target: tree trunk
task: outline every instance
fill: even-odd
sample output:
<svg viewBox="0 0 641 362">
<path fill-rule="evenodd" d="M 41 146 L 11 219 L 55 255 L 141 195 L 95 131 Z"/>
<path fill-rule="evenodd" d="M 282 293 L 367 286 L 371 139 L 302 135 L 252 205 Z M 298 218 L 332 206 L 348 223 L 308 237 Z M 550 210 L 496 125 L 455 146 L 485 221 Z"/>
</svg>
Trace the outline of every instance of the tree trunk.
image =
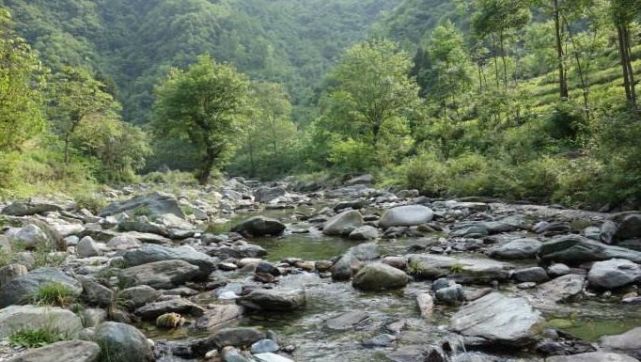
<svg viewBox="0 0 641 362">
<path fill-rule="evenodd" d="M 631 92 L 631 87 L 629 75 L 628 73 L 629 69 L 627 62 L 628 58 L 626 52 L 627 54 L 627 47 L 625 37 L 624 25 L 617 25 L 617 30 L 619 50 L 620 60 L 622 68 L 623 75 L 624 87 L 626 95 L 626 99 L 631 105 L 633 101 L 633 96 Z"/>
<path fill-rule="evenodd" d="M 504 87 L 507 89 L 508 83 L 507 66 L 506 59 L 506 55 L 504 41 L 504 34 L 502 30 L 500 33 L 500 47 L 501 55 L 503 66 Z"/>
<path fill-rule="evenodd" d="M 577 71 L 580 79 L 581 84 L 583 101 L 584 105 L 584 110 L 587 120 L 591 120 L 591 115 L 589 97 L 589 91 L 590 93 L 589 85 L 579 54 L 579 50 L 567 21 L 564 16 L 563 20 L 567 31 L 567 33 L 573 48 L 573 53 L 577 67 Z M 595 36 L 596 38 L 596 31 Z"/>
<path fill-rule="evenodd" d="M 565 69 L 564 60 L 564 53 L 562 45 L 562 31 L 560 17 L 560 13 L 559 9 L 558 0 L 553 0 L 554 12 L 555 34 L 558 66 L 559 76 L 559 82 L 560 98 L 563 100 L 569 98 L 569 94 L 567 82 L 567 77 Z"/>
<path fill-rule="evenodd" d="M 632 67 L 630 34 L 629 26 L 623 27 L 626 50 L 626 62 L 628 69 L 628 73 L 630 88 L 631 98 L 631 102 L 634 109 L 638 108 L 637 107 L 636 90 L 635 78 L 634 71 Z"/>
<path fill-rule="evenodd" d="M 216 160 L 218 156 L 219 152 L 216 147 L 212 145 L 207 146 L 206 154 L 203 160 L 202 165 L 197 178 L 200 185 L 207 185 L 210 177 L 212 169 Z"/>
</svg>

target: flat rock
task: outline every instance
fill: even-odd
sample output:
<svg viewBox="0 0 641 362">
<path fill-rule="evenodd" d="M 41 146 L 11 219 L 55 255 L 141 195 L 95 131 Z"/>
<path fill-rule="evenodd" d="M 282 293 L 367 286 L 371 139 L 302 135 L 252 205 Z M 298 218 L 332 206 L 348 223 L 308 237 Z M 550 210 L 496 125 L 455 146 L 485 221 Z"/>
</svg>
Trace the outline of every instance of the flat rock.
<svg viewBox="0 0 641 362">
<path fill-rule="evenodd" d="M 577 235 L 564 235 L 543 243 L 539 252 L 539 256 L 546 261 L 556 261 L 575 265 L 585 262 L 606 260 L 616 258 L 629 260 L 637 263 L 641 263 L 641 252 L 616 246 L 609 245 Z"/>
<path fill-rule="evenodd" d="M 153 262 L 172 260 L 181 260 L 196 266 L 200 269 L 201 276 L 205 277 L 215 270 L 218 259 L 197 251 L 193 248 L 189 246 L 174 247 L 175 248 L 152 244 L 145 244 L 142 248 L 128 251 L 123 254 L 124 261 L 127 267 L 132 267 Z"/>
<path fill-rule="evenodd" d="M 135 314 L 146 320 L 154 320 L 161 315 L 168 313 L 177 313 L 183 315 L 189 315 L 199 317 L 205 313 L 204 309 L 198 305 L 186 299 L 179 298 L 172 299 L 150 303 L 137 309 Z"/>
<path fill-rule="evenodd" d="M 605 336 L 600 339 L 599 344 L 605 349 L 628 354 L 638 359 L 641 358 L 641 327 L 637 327 L 619 335 Z"/>
<path fill-rule="evenodd" d="M 155 192 L 145 195 L 141 195 L 125 201 L 113 202 L 100 212 L 99 216 L 104 217 L 117 214 L 124 212 L 137 212 L 134 210 L 140 210 L 150 216 L 158 217 L 168 213 L 184 219 L 185 216 L 178 203 L 175 197 L 172 195 L 159 192 Z"/>
<path fill-rule="evenodd" d="M 357 325 L 363 322 L 369 318 L 369 313 L 362 311 L 351 311 L 327 320 L 326 325 L 329 329 L 333 330 L 337 330 L 341 331 L 353 329 Z"/>
<path fill-rule="evenodd" d="M 16 304 L 26 304 L 36 291 L 42 286 L 53 283 L 61 284 L 68 288 L 72 295 L 79 297 L 83 289 L 81 283 L 58 269 L 52 268 L 39 268 L 19 277 L 12 279 L 0 288 L 0 308 Z"/>
<path fill-rule="evenodd" d="M 202 275 L 200 269 L 194 265 L 182 260 L 164 260 L 136 266 L 125 269 L 120 272 L 119 277 L 125 284 L 133 286 L 140 285 L 147 285 L 154 288 L 163 289 L 170 289 L 197 278 Z"/>
<path fill-rule="evenodd" d="M 213 344 L 219 348 L 227 346 L 241 347 L 246 346 L 250 346 L 254 343 L 260 340 L 265 339 L 266 335 L 262 332 L 255 328 L 245 327 L 239 327 L 237 328 L 227 328 L 221 330 L 211 337 Z"/>
<path fill-rule="evenodd" d="M 235 304 L 221 304 L 211 306 L 206 310 L 203 316 L 197 319 L 195 324 L 197 329 L 204 329 L 210 332 L 216 331 L 238 319 L 242 316 L 243 308 Z"/>
<path fill-rule="evenodd" d="M 97 362 L 101 349 L 96 343 L 87 341 L 76 340 L 58 342 L 42 347 L 29 350 L 17 357 L 10 359 L 9 362 L 48 362 L 52 361 L 52 356 L 55 356 L 55 360 L 67 362 Z"/>
<path fill-rule="evenodd" d="M 585 282 L 585 278 L 583 275 L 575 274 L 566 274 L 545 283 L 539 285 L 534 292 L 532 297 L 537 305 L 542 304 L 557 303 L 565 301 L 581 293 Z"/>
<path fill-rule="evenodd" d="M 6 215 L 17 216 L 27 216 L 31 215 L 44 213 L 58 211 L 63 211 L 61 206 L 43 201 L 32 200 L 27 202 L 19 202 L 21 201 L 14 202 L 7 206 L 2 209 L 1 213 Z"/>
<path fill-rule="evenodd" d="M 360 212 L 355 210 L 348 210 L 336 215 L 327 221 L 324 225 L 322 233 L 326 235 L 343 236 L 347 236 L 356 229 L 362 226 L 364 222 L 363 218 Z"/>
<path fill-rule="evenodd" d="M 546 358 L 544 362 L 637 362 L 640 360 L 626 355 L 614 353 L 604 352 L 590 352 L 588 353 L 584 353 L 567 356 L 554 356 Z"/>
<path fill-rule="evenodd" d="M 276 289 L 257 289 L 252 291 L 248 294 L 241 297 L 238 302 L 243 306 L 253 310 L 281 312 L 286 311 L 291 311 L 303 308 L 306 303 L 305 291 L 302 289 L 289 289 L 280 288 Z"/>
<path fill-rule="evenodd" d="M 527 238 L 522 238 L 520 239 L 513 240 L 505 244 L 490 249 L 489 254 L 492 257 L 504 259 L 530 259 L 535 258 L 542 244 L 541 242 L 535 239 Z"/>
<path fill-rule="evenodd" d="M 409 278 L 405 272 L 383 263 L 371 263 L 360 269 L 354 277 L 352 284 L 354 287 L 362 290 L 373 291 L 377 291 L 402 288 L 409 282 Z"/>
<path fill-rule="evenodd" d="M 509 279 L 510 271 L 515 267 L 511 264 L 484 258 L 475 258 L 463 257 L 459 258 L 440 255 L 426 254 L 414 254 L 408 256 L 408 271 L 413 275 L 419 278 L 434 280 L 446 276 L 453 280 L 463 283 L 482 283 L 496 280 L 500 281 Z"/>
<path fill-rule="evenodd" d="M 68 310 L 56 307 L 41 307 L 29 305 L 23 306 L 10 306 L 0 310 L 0 339 L 6 338 L 18 331 L 28 329 L 43 329 L 48 328 L 71 337 L 75 337 L 83 327 L 81 319 L 72 312 Z"/>
</svg>

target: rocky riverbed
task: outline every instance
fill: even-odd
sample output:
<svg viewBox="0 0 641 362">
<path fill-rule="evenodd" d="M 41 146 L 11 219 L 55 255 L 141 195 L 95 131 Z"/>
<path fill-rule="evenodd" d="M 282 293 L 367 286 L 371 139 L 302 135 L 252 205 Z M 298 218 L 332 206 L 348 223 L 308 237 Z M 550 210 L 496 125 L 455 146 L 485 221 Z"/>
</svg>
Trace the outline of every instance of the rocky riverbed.
<svg viewBox="0 0 641 362">
<path fill-rule="evenodd" d="M 63 199 L 17 201 L 0 205 L 0 361 L 154 361 L 418 361 L 422 362 L 459 361 L 637 361 L 641 356 L 641 296 L 637 293 L 641 277 L 641 212 L 607 214 L 536 205 L 512 205 L 483 199 L 437 200 L 421 196 L 414 190 L 381 190 L 372 187 L 372 177 L 365 175 L 333 187 L 285 181 L 267 185 L 234 177 L 217 187 L 175 189 L 142 184 L 102 192 L 110 204 L 94 213 Z M 57 336 L 55 343 L 27 348 L 16 342 L 16 336 L 32 331 L 49 331 Z"/>
</svg>

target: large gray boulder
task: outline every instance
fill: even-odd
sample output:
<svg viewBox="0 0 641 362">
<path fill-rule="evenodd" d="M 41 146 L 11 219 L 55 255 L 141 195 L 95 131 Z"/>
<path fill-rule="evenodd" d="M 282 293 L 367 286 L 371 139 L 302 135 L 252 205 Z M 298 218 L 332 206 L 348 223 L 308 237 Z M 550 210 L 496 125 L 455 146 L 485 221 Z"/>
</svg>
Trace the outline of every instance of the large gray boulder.
<svg viewBox="0 0 641 362">
<path fill-rule="evenodd" d="M 31 200 L 26 202 L 18 201 L 14 202 L 7 206 L 2 209 L 1 213 L 6 215 L 17 216 L 25 216 L 44 213 L 48 212 L 61 211 L 62 207 L 58 205 L 44 201 L 35 200 Z"/>
<path fill-rule="evenodd" d="M 541 242 L 535 239 L 527 238 L 520 238 L 522 239 L 517 239 L 490 249 L 489 254 L 492 257 L 503 259 L 528 259 L 535 258 L 542 244 Z"/>
<path fill-rule="evenodd" d="M 451 319 L 450 325 L 451 329 L 466 336 L 482 338 L 489 344 L 502 344 L 512 346 L 518 346 L 529 345 L 536 341 L 539 332 L 544 321 L 539 312 L 533 309 L 525 298 L 511 298 L 495 292 L 487 295 L 461 308 Z"/>
<path fill-rule="evenodd" d="M 269 235 L 274 236 L 282 234 L 286 227 L 284 224 L 277 220 L 260 216 L 256 216 L 246 220 L 237 225 L 232 228 L 232 231 L 245 235 L 257 237 Z"/>
<path fill-rule="evenodd" d="M 49 237 L 39 226 L 33 224 L 29 224 L 25 226 L 20 228 L 12 228 L 7 232 L 7 236 L 15 242 L 21 245 L 26 249 L 34 249 L 40 246 L 50 247 L 55 244 Z"/>
<path fill-rule="evenodd" d="M 440 255 L 426 254 L 415 254 L 408 256 L 408 270 L 410 274 L 422 279 L 429 279 L 433 280 L 446 276 L 455 281 L 463 283 L 482 283 L 489 282 L 496 280 L 500 281 L 509 279 L 510 271 L 515 267 L 511 264 L 484 258 L 452 257 Z"/>
<path fill-rule="evenodd" d="M 549 306 L 555 303 L 566 301 L 578 295 L 582 292 L 585 282 L 585 278 L 583 275 L 575 274 L 567 274 L 539 285 L 531 296 L 531 300 L 538 305 Z"/>
<path fill-rule="evenodd" d="M 279 288 L 275 289 L 257 289 L 242 297 L 238 300 L 239 304 L 251 310 L 270 311 L 276 312 L 291 311 L 303 308 L 306 303 L 305 291 L 302 289 L 286 289 Z"/>
<path fill-rule="evenodd" d="M 23 354 L 9 360 L 9 362 L 49 362 L 53 360 L 68 362 L 97 362 L 100 354 L 101 348 L 96 343 L 87 341 L 76 340 L 58 342 L 39 348 L 29 350 Z"/>
<path fill-rule="evenodd" d="M 101 355 L 101 360 L 124 362 L 150 362 L 155 360 L 151 346 L 144 334 L 134 327 L 127 324 L 112 322 L 104 322 L 97 327 L 95 331 L 94 340 L 102 348 Z"/>
<path fill-rule="evenodd" d="M 19 277 L 12 279 L 0 288 L 0 308 L 16 304 L 24 304 L 29 302 L 33 295 L 37 292 L 40 287 L 47 284 L 56 283 L 67 287 L 71 294 L 77 297 L 81 294 L 83 289 L 81 283 L 58 269 L 52 268 L 39 268 Z"/>
<path fill-rule="evenodd" d="M 414 226 L 426 223 L 432 220 L 434 216 L 433 211 L 428 207 L 420 205 L 409 205 L 405 206 L 401 206 L 386 210 L 385 212 L 379 221 L 379 225 L 383 228 L 386 228 L 396 226 Z"/>
<path fill-rule="evenodd" d="M 368 291 L 378 291 L 383 290 L 403 288 L 409 281 L 407 274 L 403 271 L 386 264 L 380 263 L 373 263 L 367 265 L 360 269 L 354 277 L 352 284 L 355 288 Z"/>
<path fill-rule="evenodd" d="M 599 288 L 612 289 L 624 286 L 635 282 L 641 279 L 641 266 L 635 263 L 625 259 L 612 259 L 605 261 L 597 262 L 593 264 L 588 274 L 588 280 L 591 285 Z"/>
<path fill-rule="evenodd" d="M 223 329 L 210 338 L 214 346 L 221 348 L 228 346 L 233 346 L 237 347 L 250 346 L 254 343 L 265 338 L 266 337 L 265 333 L 258 330 L 258 329 L 246 327 L 239 327 L 237 328 L 229 328 Z"/>
<path fill-rule="evenodd" d="M 336 215 L 327 221 L 324 225 L 323 230 L 323 234 L 332 236 L 347 236 L 356 229 L 364 224 L 363 218 L 360 212 L 355 210 L 349 210 Z"/>
<path fill-rule="evenodd" d="M 579 264 L 584 262 L 599 261 L 617 258 L 630 260 L 637 263 L 641 263 L 641 252 L 616 246 L 609 245 L 577 235 L 564 235 L 543 243 L 539 251 L 539 256 L 546 261 L 552 261 L 563 262 L 569 264 Z"/>
<path fill-rule="evenodd" d="M 154 288 L 161 289 L 169 289 L 200 277 L 202 274 L 198 267 L 183 260 L 165 260 L 136 266 L 125 269 L 120 272 L 119 277 L 126 285 L 136 286 L 139 285 L 147 285 Z"/>
<path fill-rule="evenodd" d="M 566 356 L 554 356 L 546 358 L 544 362 L 639 362 L 639 360 L 635 358 L 625 355 L 616 353 L 606 352 L 591 352 L 587 353 L 584 353 Z"/>
<path fill-rule="evenodd" d="M 623 240 L 637 238 L 641 237 L 641 214 L 631 214 L 624 217 L 619 224 L 614 237 L 617 240 Z"/>
<path fill-rule="evenodd" d="M 113 202 L 100 212 L 99 216 L 104 217 L 117 214 L 124 212 L 134 213 L 144 213 L 146 216 L 157 217 L 167 214 L 172 214 L 183 219 L 185 216 L 178 203 L 175 197 L 171 195 L 159 192 L 154 192 L 149 194 L 137 196 L 129 200 L 123 201 Z"/>
<path fill-rule="evenodd" d="M 605 336 L 600 339 L 599 344 L 605 349 L 628 354 L 636 358 L 641 359 L 641 327 L 637 327 L 622 334 L 609 336 Z"/>
<path fill-rule="evenodd" d="M 32 330 L 37 329 L 49 329 L 55 331 L 60 334 L 71 338 L 75 337 L 83 327 L 81 319 L 69 310 L 56 307 L 43 307 L 28 305 L 23 306 L 10 306 L 0 310 L 0 339 L 6 338 L 18 331 L 28 329 Z"/>
<path fill-rule="evenodd" d="M 340 257 L 332 267 L 331 270 L 332 279 L 337 280 L 349 280 L 352 276 L 353 272 L 364 262 L 376 259 L 380 256 L 377 245 L 374 243 L 364 243 L 351 248 Z"/>
<path fill-rule="evenodd" d="M 210 332 L 214 332 L 240 318 L 243 313 L 243 307 L 235 304 L 216 304 L 218 305 L 209 306 L 204 315 L 196 320 L 195 325 L 196 329 L 206 330 Z"/>
<path fill-rule="evenodd" d="M 161 295 L 161 293 L 153 288 L 147 285 L 139 285 L 141 286 L 136 286 L 125 289 L 119 292 L 118 296 L 121 302 L 124 307 L 130 310 L 140 307 L 148 303 L 150 303 L 158 299 Z"/>
<path fill-rule="evenodd" d="M 127 267 L 132 267 L 153 262 L 173 260 L 181 260 L 196 266 L 200 269 L 200 274 L 204 277 L 208 276 L 211 272 L 215 270 L 219 260 L 206 254 L 197 251 L 193 248 L 187 245 L 175 248 L 152 244 L 145 244 L 142 248 L 128 251 L 123 254 L 124 261 Z"/>
</svg>

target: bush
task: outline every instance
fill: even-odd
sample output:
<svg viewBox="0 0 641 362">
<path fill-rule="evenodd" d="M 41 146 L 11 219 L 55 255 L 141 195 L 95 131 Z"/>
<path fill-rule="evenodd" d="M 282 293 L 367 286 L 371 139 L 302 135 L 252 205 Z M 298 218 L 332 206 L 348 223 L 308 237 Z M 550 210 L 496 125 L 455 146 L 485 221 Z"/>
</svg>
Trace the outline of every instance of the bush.
<svg viewBox="0 0 641 362">
<path fill-rule="evenodd" d="M 9 341 L 13 346 L 25 348 L 36 348 L 64 340 L 64 337 L 57 331 L 50 329 L 26 329 L 24 330 L 18 331 L 9 336 Z"/>
<path fill-rule="evenodd" d="M 76 202 L 77 208 L 81 209 L 83 208 L 88 210 L 95 214 L 96 214 L 101 210 L 107 205 L 107 200 L 99 194 L 87 192 L 77 193 L 74 197 L 74 201 Z"/>
<path fill-rule="evenodd" d="M 329 161 L 335 165 L 340 169 L 347 170 L 353 172 L 362 172 L 367 170 L 375 164 L 376 154 L 374 147 L 368 144 L 354 140 L 350 138 L 349 139 L 332 143 L 329 157 Z"/>
<path fill-rule="evenodd" d="M 32 301 L 34 304 L 43 305 L 59 306 L 63 307 L 68 305 L 75 301 L 75 297 L 73 291 L 68 287 L 60 283 L 53 282 L 41 285 L 32 297 Z"/>
</svg>

